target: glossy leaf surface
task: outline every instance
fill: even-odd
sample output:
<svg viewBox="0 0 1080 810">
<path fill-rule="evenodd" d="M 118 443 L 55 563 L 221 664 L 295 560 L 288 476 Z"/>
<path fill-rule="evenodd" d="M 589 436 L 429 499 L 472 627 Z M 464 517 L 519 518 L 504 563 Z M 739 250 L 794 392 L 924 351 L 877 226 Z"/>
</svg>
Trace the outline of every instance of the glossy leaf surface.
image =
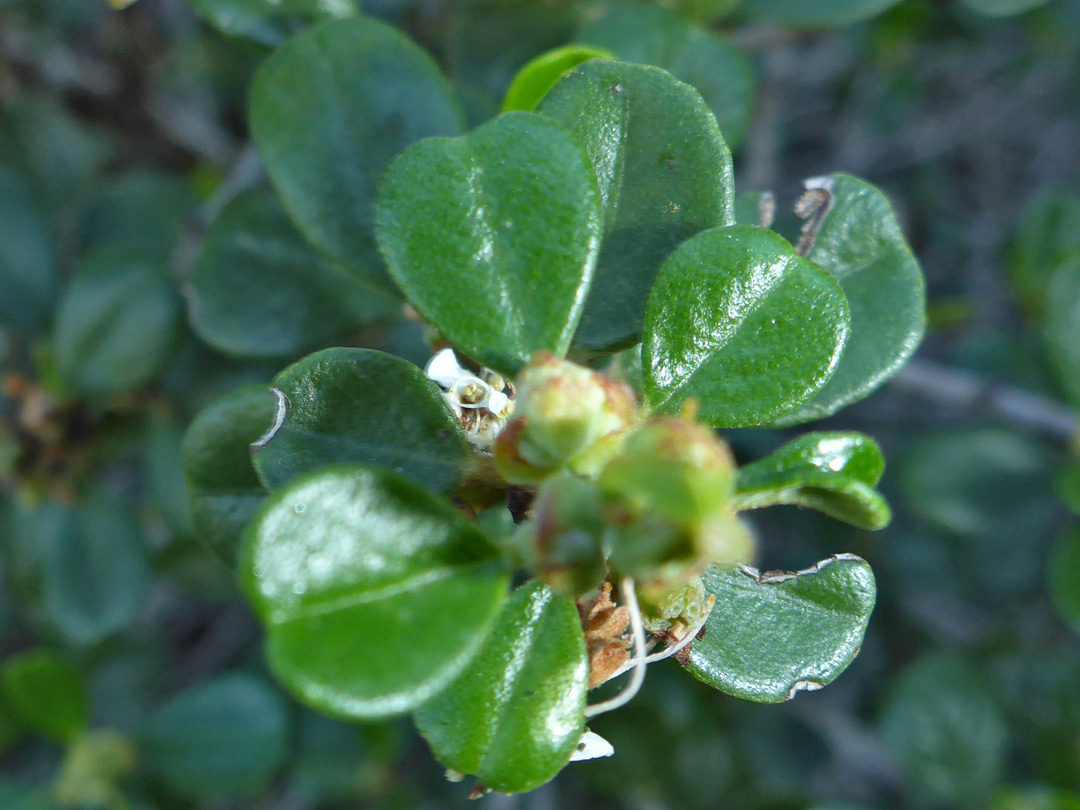
<svg viewBox="0 0 1080 810">
<path fill-rule="evenodd" d="M 852 176 L 834 175 L 822 179 L 836 198 L 807 257 L 839 279 L 851 307 L 851 336 L 835 373 L 819 394 L 802 408 L 778 421 L 784 425 L 827 417 L 849 404 L 867 396 L 899 370 L 919 345 L 926 328 L 926 291 L 921 267 L 909 248 L 889 201 L 879 189 Z"/>
<path fill-rule="evenodd" d="M 231 392 L 216 400 L 194 418 L 185 436 L 182 449 L 182 463 L 197 537 L 228 562 L 234 560 L 241 532 L 267 493 L 252 467 L 250 445 L 259 439 L 273 423 L 276 399 L 265 386 L 253 385 Z"/>
<path fill-rule="evenodd" d="M 820 389 L 834 371 L 848 335 L 849 311 L 841 286 L 824 270 L 799 256 L 781 236 L 749 225 L 709 230 L 686 242 L 664 263 L 648 303 L 642 351 L 646 401 L 659 412 L 677 412 L 687 397 L 699 399 L 701 418 L 716 427 L 738 427 L 764 424 L 799 406 Z"/>
<path fill-rule="evenodd" d="M 379 244 L 394 279 L 425 318 L 462 352 L 506 375 L 513 375 L 540 349 L 564 355 L 576 328 L 594 270 L 603 222 L 596 180 L 582 149 L 561 126 L 535 113 L 507 113 L 459 139 L 429 139 L 409 148 L 389 168 L 379 196 L 377 219 Z"/>
<path fill-rule="evenodd" d="M 693 24 L 675 11 L 657 5 L 625 2 L 612 4 L 602 15 L 588 21 L 577 35 L 582 42 L 608 49 L 622 60 L 660 67 L 697 89 L 713 113 L 727 143 L 734 148 L 741 142 L 748 126 L 753 108 L 754 78 L 750 60 L 731 43 Z"/>
<path fill-rule="evenodd" d="M 374 205 L 378 184 L 389 161 L 410 143 L 432 135 L 454 135 L 460 130 L 459 115 L 437 68 L 425 52 L 398 31 L 376 20 L 359 18 L 327 21 L 289 39 L 263 64 L 252 82 L 249 119 L 253 138 L 288 211 L 305 235 L 340 265 L 393 293 L 374 242 Z"/>
<path fill-rule="evenodd" d="M 777 703 L 793 698 L 798 691 L 819 689 L 833 681 L 850 664 L 859 651 L 876 597 L 876 584 L 868 563 L 852 555 L 837 555 L 797 573 L 757 571 L 746 566 L 709 568 L 703 578 L 707 592 L 717 597 L 706 626 L 705 636 L 692 644 L 688 669 L 695 677 L 729 695 L 758 702 Z"/>
<path fill-rule="evenodd" d="M 572 44 L 549 51 L 532 60 L 519 70 L 505 95 L 503 103 L 503 111 L 532 111 L 557 81 L 569 71 L 584 62 L 594 58 L 613 58 L 613 54 L 608 50 L 589 46 Z"/>
<path fill-rule="evenodd" d="M 868 437 L 857 433 L 809 433 L 785 445 L 768 457 L 740 468 L 733 505 L 738 510 L 751 509 L 780 504 L 796 505 L 816 509 L 838 519 L 866 529 L 879 529 L 888 524 L 891 515 L 888 505 L 875 488 L 884 470 L 884 458 L 876 443 Z"/>
<path fill-rule="evenodd" d="M 89 718 L 89 708 L 86 688 L 78 671 L 53 653 L 45 650 L 33 650 L 6 659 L 0 667 L 0 693 L 5 704 L 29 730 L 57 741 L 66 741 L 85 729 Z"/>
<path fill-rule="evenodd" d="M 240 568 L 242 582 L 258 614 L 267 625 L 267 653 L 273 672 L 303 700 L 321 711 L 352 719 L 374 719 L 412 711 L 448 685 L 466 666 L 482 643 L 505 598 L 509 579 L 498 553 L 487 538 L 449 504 L 401 476 L 374 468 L 336 466 L 308 475 L 271 495 L 246 532 Z"/>
<path fill-rule="evenodd" d="M 285 757 L 288 745 L 288 718 L 286 705 L 278 693 L 262 680 L 246 674 L 231 674 L 203 682 L 177 695 L 155 711 L 150 718 L 142 741 L 150 771 L 177 795 L 203 802 L 251 795 L 268 784 Z"/>
<path fill-rule="evenodd" d="M 475 775 L 484 785 L 503 793 L 527 792 L 550 780 L 566 765 L 583 732 L 588 673 L 588 663 L 579 615 L 573 602 L 535 580 L 517 589 L 505 604 L 493 630 L 469 666 L 457 680 L 415 714 L 416 725 L 441 763 L 459 772 Z"/>
<path fill-rule="evenodd" d="M 462 465 L 470 452 L 460 425 L 436 385 L 415 366 L 400 358 L 373 350 L 340 348 L 317 352 L 284 369 L 274 380 L 278 406 L 272 428 L 254 448 L 254 465 L 260 480 L 270 489 L 278 487 L 298 475 L 333 463 L 377 464 L 395 470 L 436 491 L 448 491 L 458 482 Z"/>
<path fill-rule="evenodd" d="M 208 232 L 190 277 L 189 302 L 192 324 L 199 337 L 224 353 L 252 357 L 279 357 L 293 355 L 324 345 L 400 306 L 322 258 L 303 240 L 275 199 L 266 192 L 253 192 L 232 202 Z"/>
<path fill-rule="evenodd" d="M 733 223 L 733 186 L 730 153 L 712 114 L 698 92 L 657 67 L 595 59 L 579 67 L 556 84 L 537 109 L 567 126 L 584 146 L 599 180 L 604 216 L 604 239 L 592 287 L 575 341 L 584 350 L 611 350 L 630 346 L 639 339 L 647 297 L 662 263 L 679 243 L 703 229 Z"/>
<path fill-rule="evenodd" d="M 59 303 L 54 334 L 55 351 L 61 372 L 70 385 L 85 395 L 97 396 L 127 392 L 150 382 L 163 370 L 176 346 L 180 321 L 180 300 L 172 283 L 163 270 L 120 252 L 109 250 L 94 254 L 87 259 L 67 287 Z"/>
</svg>

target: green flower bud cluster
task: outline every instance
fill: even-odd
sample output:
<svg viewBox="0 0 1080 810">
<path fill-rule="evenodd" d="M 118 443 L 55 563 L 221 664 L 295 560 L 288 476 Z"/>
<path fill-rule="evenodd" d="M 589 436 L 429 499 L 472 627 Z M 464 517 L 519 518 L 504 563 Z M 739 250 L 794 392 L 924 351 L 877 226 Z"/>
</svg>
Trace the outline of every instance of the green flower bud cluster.
<svg viewBox="0 0 1080 810">
<path fill-rule="evenodd" d="M 540 484 L 528 519 L 519 532 L 519 544 L 528 566 L 557 591 L 577 598 L 606 579 L 635 578 L 642 601 L 653 615 L 663 620 L 690 620 L 695 612 L 687 591 L 709 564 L 749 562 L 753 554 L 753 538 L 730 506 L 737 470 L 731 451 L 713 430 L 695 421 L 691 411 L 678 418 L 642 415 L 629 389 L 591 370 L 545 355 L 528 367 L 520 379 L 515 414 L 495 443 L 495 463 L 500 474 L 513 484 Z M 676 591 L 683 594 L 681 610 L 672 600 Z"/>
<path fill-rule="evenodd" d="M 636 419 L 636 405 L 633 393 L 627 386 L 588 369 L 543 353 L 527 367 L 517 382 L 518 390 L 514 417 L 502 432 L 495 445 L 495 461 L 500 474 L 509 482 L 517 484 L 535 484 L 565 467 L 585 475 L 596 463 L 595 458 L 604 446 L 616 440 Z"/>
</svg>

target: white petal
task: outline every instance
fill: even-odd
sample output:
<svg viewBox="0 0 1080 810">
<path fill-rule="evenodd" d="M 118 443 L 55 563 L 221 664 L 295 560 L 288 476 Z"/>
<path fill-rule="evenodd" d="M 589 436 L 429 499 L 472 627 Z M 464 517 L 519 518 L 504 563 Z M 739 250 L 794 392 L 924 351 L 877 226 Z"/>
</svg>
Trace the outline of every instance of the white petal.
<svg viewBox="0 0 1080 810">
<path fill-rule="evenodd" d="M 449 348 L 445 348 L 436 353 L 428 362 L 425 368 L 425 375 L 444 388 L 449 389 L 463 376 L 471 374 L 460 365 L 453 350 Z"/>
<path fill-rule="evenodd" d="M 577 746 L 571 756 L 569 761 L 581 761 L 612 756 L 615 748 L 605 739 L 592 731 L 586 731 L 582 736 Z"/>
</svg>

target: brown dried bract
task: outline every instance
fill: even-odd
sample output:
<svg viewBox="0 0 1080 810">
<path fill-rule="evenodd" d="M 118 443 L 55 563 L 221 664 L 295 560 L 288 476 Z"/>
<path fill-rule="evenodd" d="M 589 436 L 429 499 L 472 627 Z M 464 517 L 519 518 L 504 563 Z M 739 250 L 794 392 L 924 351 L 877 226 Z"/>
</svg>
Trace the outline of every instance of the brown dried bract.
<svg viewBox="0 0 1080 810">
<path fill-rule="evenodd" d="M 630 644 L 627 634 L 629 626 L 629 614 L 626 608 L 615 604 L 611 599 L 612 585 L 605 582 L 601 589 L 593 594 L 580 599 L 577 603 L 585 638 L 589 660 L 589 675 L 588 688 L 593 688 L 607 681 L 630 659 Z"/>
</svg>

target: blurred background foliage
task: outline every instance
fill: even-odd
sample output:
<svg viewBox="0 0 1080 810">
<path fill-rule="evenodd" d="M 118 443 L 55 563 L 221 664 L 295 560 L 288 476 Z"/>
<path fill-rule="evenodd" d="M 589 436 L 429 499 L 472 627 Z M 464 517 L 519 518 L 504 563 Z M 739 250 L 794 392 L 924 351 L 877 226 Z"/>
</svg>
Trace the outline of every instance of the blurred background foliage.
<svg viewBox="0 0 1080 810">
<path fill-rule="evenodd" d="M 495 114 L 517 69 L 546 50 L 577 42 L 666 68 L 700 89 L 734 148 L 740 191 L 772 189 L 788 210 L 804 177 L 842 170 L 866 177 L 890 193 L 928 276 L 932 329 L 915 362 L 883 391 L 828 423 L 878 437 L 891 464 L 883 482 L 898 515 L 891 528 L 873 536 L 807 512 L 777 509 L 756 520 L 766 567 L 803 567 L 840 548 L 866 556 L 878 574 L 880 599 L 861 657 L 835 685 L 778 707 L 739 703 L 658 665 L 635 703 L 594 723 L 618 752 L 613 759 L 576 765 L 533 795 L 485 799 L 492 808 L 994 808 L 1000 810 L 1080 808 L 1080 452 L 1077 435 L 1080 387 L 1080 2 L 1069 0 L 681 0 L 663 5 L 543 0 L 363 0 L 363 12 L 392 20 L 427 47 L 446 71 L 471 124 Z M 408 723 L 354 727 L 316 716 L 283 695 L 263 669 L 256 627 L 230 575 L 193 523 L 180 459 L 185 426 L 214 397 L 258 383 L 307 351 L 329 345 L 369 345 L 424 362 L 422 330 L 381 294 L 342 294 L 341 273 L 296 234 L 266 183 L 245 131 L 245 96 L 252 72 L 278 41 L 320 17 L 358 13 L 359 0 L 33 0 L 0 0 L 0 498 L 0 806 L 8 810 L 419 808 L 463 806 L 463 787 L 446 782 Z M 760 430 L 727 435 L 744 461 L 774 448 L 786 434 Z"/>
</svg>

